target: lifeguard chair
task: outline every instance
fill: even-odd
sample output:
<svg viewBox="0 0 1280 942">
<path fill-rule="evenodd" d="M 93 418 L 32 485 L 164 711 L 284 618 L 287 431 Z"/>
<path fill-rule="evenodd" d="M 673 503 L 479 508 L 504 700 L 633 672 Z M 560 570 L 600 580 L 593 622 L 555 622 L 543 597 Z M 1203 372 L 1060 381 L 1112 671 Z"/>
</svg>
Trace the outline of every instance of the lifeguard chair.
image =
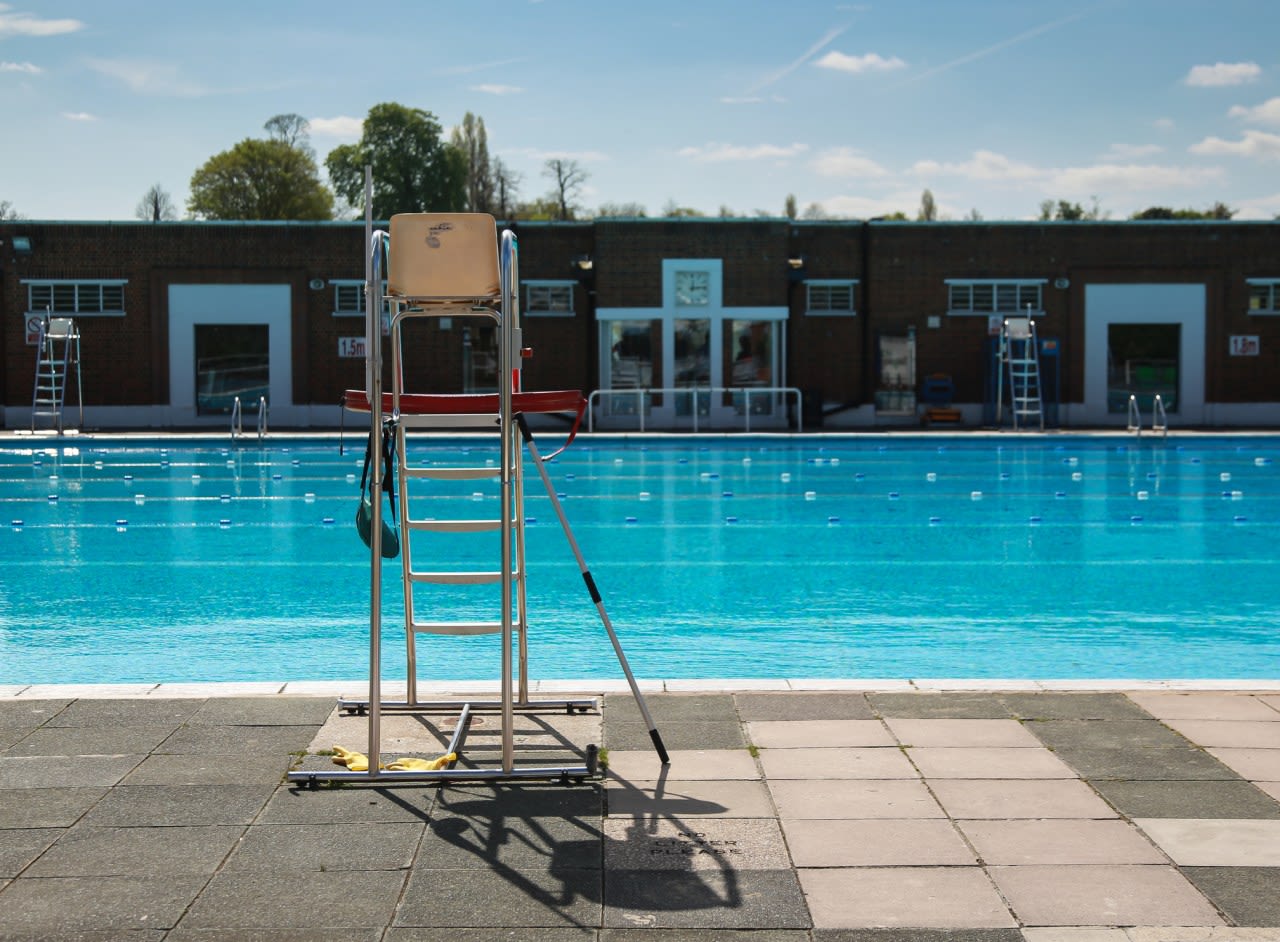
<svg viewBox="0 0 1280 942">
<path fill-rule="evenodd" d="M 370 530 L 371 590 L 370 676 L 368 700 L 340 700 L 340 709 L 369 716 L 368 770 L 298 770 L 288 776 L 314 787 L 320 781 L 556 779 L 575 783 L 597 774 L 597 746 L 587 745 L 583 764 L 527 767 L 514 764 L 514 717 L 517 710 L 587 711 L 597 706 L 596 700 L 532 700 L 529 695 L 522 440 L 542 480 L 662 762 L 669 759 L 570 527 L 525 418 L 527 413 L 577 413 L 570 442 L 587 403 L 579 390 L 523 392 L 520 382 L 522 360 L 528 355 L 519 326 L 517 240 L 513 232 L 503 231 L 499 247 L 495 220 L 488 214 L 412 214 L 393 215 L 389 232 L 375 231 L 366 216 L 366 389 L 346 392 L 345 407 L 369 413 L 374 500 Z M 479 319 L 496 327 L 499 389 L 493 393 L 411 393 L 405 389 L 405 326 L 413 320 L 442 317 Z M 429 771 L 390 771 L 379 767 L 381 712 L 458 712 L 458 722 L 446 752 L 461 756 L 472 713 L 491 711 L 501 716 L 501 759 L 499 768 L 459 767 L 456 759 L 443 768 Z M 419 635 L 498 635 L 499 695 L 494 700 L 424 701 L 417 696 L 417 646 Z M 382 455 L 389 454 L 398 477 L 399 525 L 407 655 L 405 701 L 384 701 L 381 696 L 380 651 L 383 481 L 392 468 L 385 467 Z M 484 519 L 437 518 L 418 510 L 427 499 L 410 486 L 413 481 L 475 481 L 496 479 L 499 491 L 498 516 Z M 410 443 L 425 432 L 491 431 L 497 438 L 497 460 L 469 467 L 447 467 L 411 461 Z M 492 620 L 421 618 L 414 599 L 415 586 L 487 586 L 499 585 L 498 611 Z M 496 532 L 497 568 L 480 571 L 447 568 L 438 562 L 448 556 L 434 551 L 432 569 L 420 569 L 414 563 L 414 542 L 428 534 L 438 537 L 434 550 L 451 536 Z M 384 301 L 389 310 L 392 391 L 382 391 L 381 312 Z M 386 296 L 379 298 L 383 266 L 388 267 Z"/>
</svg>

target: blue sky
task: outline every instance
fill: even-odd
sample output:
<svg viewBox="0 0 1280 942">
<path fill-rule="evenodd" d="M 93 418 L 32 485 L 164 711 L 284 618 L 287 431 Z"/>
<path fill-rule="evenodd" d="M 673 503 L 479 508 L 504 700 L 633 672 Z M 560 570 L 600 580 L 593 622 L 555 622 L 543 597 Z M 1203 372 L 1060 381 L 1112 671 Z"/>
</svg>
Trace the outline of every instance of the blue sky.
<svg viewBox="0 0 1280 942">
<path fill-rule="evenodd" d="M 469 111 L 485 119 L 490 150 L 520 176 L 520 198 L 542 196 L 551 188 L 541 169 L 551 156 L 576 160 L 588 173 L 582 204 L 639 203 L 655 216 L 670 202 L 704 212 L 781 215 L 788 193 L 833 215 L 864 218 L 900 210 L 914 216 L 928 187 L 943 218 L 1028 219 L 1046 198 L 1094 204 L 1115 219 L 1152 205 L 1205 208 L 1220 199 L 1246 219 L 1280 215 L 1280 7 L 1275 0 L 875 0 L 868 2 L 649 0 L 641 5 L 582 0 L 462 2 L 387 0 L 368 5 L 314 0 L 220 0 L 204 4 L 135 0 L 12 0 L 0 3 L 0 196 L 31 219 L 131 219 L 145 189 L 159 182 L 184 211 L 191 174 L 210 156 L 254 135 L 273 114 L 298 113 L 312 121 L 311 140 L 318 156 L 359 136 L 359 122 L 373 104 L 390 100 L 433 112 L 447 130 Z"/>
</svg>

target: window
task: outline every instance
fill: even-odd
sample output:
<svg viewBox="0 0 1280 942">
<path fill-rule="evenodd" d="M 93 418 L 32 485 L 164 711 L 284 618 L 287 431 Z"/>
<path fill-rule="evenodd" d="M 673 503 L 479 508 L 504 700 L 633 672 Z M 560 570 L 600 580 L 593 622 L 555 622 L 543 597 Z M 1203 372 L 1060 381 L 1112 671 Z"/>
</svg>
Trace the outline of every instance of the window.
<svg viewBox="0 0 1280 942">
<path fill-rule="evenodd" d="M 526 287 L 524 313 L 533 316 L 553 316 L 570 317 L 574 316 L 574 281 L 526 281 Z"/>
<path fill-rule="evenodd" d="M 28 282 L 28 312 L 79 315 L 123 316 L 125 312 L 124 305 L 124 292 L 125 280 L 77 281 L 32 281 Z"/>
<path fill-rule="evenodd" d="M 1248 279 L 1248 313 L 1252 315 L 1271 315 L 1280 314 L 1280 279 Z"/>
<path fill-rule="evenodd" d="M 855 288 L 858 282 L 853 280 L 813 280 L 805 282 L 807 291 L 806 312 L 810 315 L 852 315 L 856 313 L 855 304 Z"/>
<path fill-rule="evenodd" d="M 331 279 L 330 283 L 334 289 L 334 316 L 354 316 L 361 317 L 365 316 L 365 285 L 363 280 L 349 280 Z M 385 294 L 386 281 L 383 280 L 383 289 Z M 383 309 L 385 314 L 387 307 L 384 301 Z"/>
<path fill-rule="evenodd" d="M 1045 280 L 948 280 L 948 315 L 978 315 L 1031 313 L 1042 314 L 1042 290 Z"/>
</svg>

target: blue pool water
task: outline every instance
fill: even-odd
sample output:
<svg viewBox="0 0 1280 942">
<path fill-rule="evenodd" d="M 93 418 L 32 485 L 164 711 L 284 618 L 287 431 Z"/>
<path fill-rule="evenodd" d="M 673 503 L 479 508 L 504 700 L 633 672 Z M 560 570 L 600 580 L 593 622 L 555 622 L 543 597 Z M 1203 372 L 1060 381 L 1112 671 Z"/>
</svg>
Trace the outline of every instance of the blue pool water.
<svg viewBox="0 0 1280 942">
<path fill-rule="evenodd" d="M 549 469 L 637 676 L 656 678 L 848 677 L 1280 678 L 1280 440 L 1273 438 L 827 436 L 786 438 L 582 438 Z M 343 679 L 367 675 L 369 560 L 352 526 L 364 448 L 349 438 L 345 457 L 334 441 L 270 439 L 265 445 L 203 441 L 82 440 L 64 445 L 11 441 L 0 447 L 0 683 Z M 537 679 L 621 676 L 549 502 L 530 467 L 527 496 L 531 675 Z M 420 641 L 421 678 L 497 678 L 496 637 Z M 495 513 L 497 491 L 464 481 L 441 488 L 417 516 L 464 517 Z M 495 566 L 496 534 L 414 547 L 415 563 L 438 552 L 449 569 Z M 385 677 L 404 676 L 398 560 L 385 570 Z M 451 588 L 417 603 L 444 618 L 497 617 L 488 600 Z M 485 449 L 455 440 L 415 450 L 416 459 L 450 465 L 485 463 Z"/>
</svg>

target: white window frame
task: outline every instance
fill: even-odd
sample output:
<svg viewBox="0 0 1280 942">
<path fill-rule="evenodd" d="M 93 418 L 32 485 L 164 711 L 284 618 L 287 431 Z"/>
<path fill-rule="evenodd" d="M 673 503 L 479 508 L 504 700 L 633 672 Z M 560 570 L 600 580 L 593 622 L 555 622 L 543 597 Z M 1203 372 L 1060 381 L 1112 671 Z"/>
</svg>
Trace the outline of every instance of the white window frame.
<svg viewBox="0 0 1280 942">
<path fill-rule="evenodd" d="M 860 281 L 856 279 L 806 279 L 804 283 L 806 290 L 805 315 L 810 316 L 841 316 L 848 317 L 857 315 L 857 291 Z M 836 292 L 835 289 L 848 289 L 848 307 L 838 307 L 833 305 L 833 296 Z M 824 294 L 826 298 L 826 305 L 815 306 L 815 302 L 821 299 Z"/>
<path fill-rule="evenodd" d="M 45 314 L 48 307 L 54 316 L 96 317 L 124 317 L 126 313 L 125 306 L 125 289 L 128 279 L 25 279 L 21 282 L 27 286 L 28 314 Z M 48 289 L 48 298 L 37 298 L 36 293 Z M 65 304 L 68 288 L 70 292 L 70 304 Z M 114 303 L 118 294 L 118 308 Z"/>
<path fill-rule="evenodd" d="M 1249 290 L 1247 313 L 1252 316 L 1273 316 L 1280 315 L 1280 278 L 1251 278 L 1246 280 Z M 1254 307 L 1255 297 L 1264 298 L 1266 306 Z"/>
<path fill-rule="evenodd" d="M 572 280 L 526 280 L 524 284 L 525 290 L 524 304 L 522 313 L 530 317 L 566 317 L 571 318 L 576 315 L 575 294 L 576 282 Z M 567 292 L 567 308 L 549 306 L 556 293 Z M 548 303 L 540 304 L 535 302 L 535 298 L 545 298 Z"/>
<path fill-rule="evenodd" d="M 334 289 L 333 302 L 333 317 L 365 317 L 365 294 L 364 289 L 365 283 L 363 279 L 329 279 L 329 285 Z M 356 292 L 359 307 L 351 308 L 342 306 L 339 301 L 344 293 L 349 293 L 353 288 Z M 384 297 L 383 306 L 383 313 L 387 313 L 388 307 Z M 383 293 L 385 297 L 386 291 L 386 279 L 383 279 Z"/>
<path fill-rule="evenodd" d="M 988 317 L 996 315 L 1028 314 L 1026 294 L 1034 294 L 1035 303 L 1031 305 L 1030 313 L 1034 316 L 1044 316 L 1043 306 L 1044 288 L 1048 279 L 947 279 L 947 316 L 967 316 Z M 979 307 L 976 297 L 980 293 L 990 295 L 990 307 Z M 967 294 L 967 305 L 955 303 Z M 1008 303 L 1010 293 L 1013 299 L 1012 304 Z"/>
</svg>

